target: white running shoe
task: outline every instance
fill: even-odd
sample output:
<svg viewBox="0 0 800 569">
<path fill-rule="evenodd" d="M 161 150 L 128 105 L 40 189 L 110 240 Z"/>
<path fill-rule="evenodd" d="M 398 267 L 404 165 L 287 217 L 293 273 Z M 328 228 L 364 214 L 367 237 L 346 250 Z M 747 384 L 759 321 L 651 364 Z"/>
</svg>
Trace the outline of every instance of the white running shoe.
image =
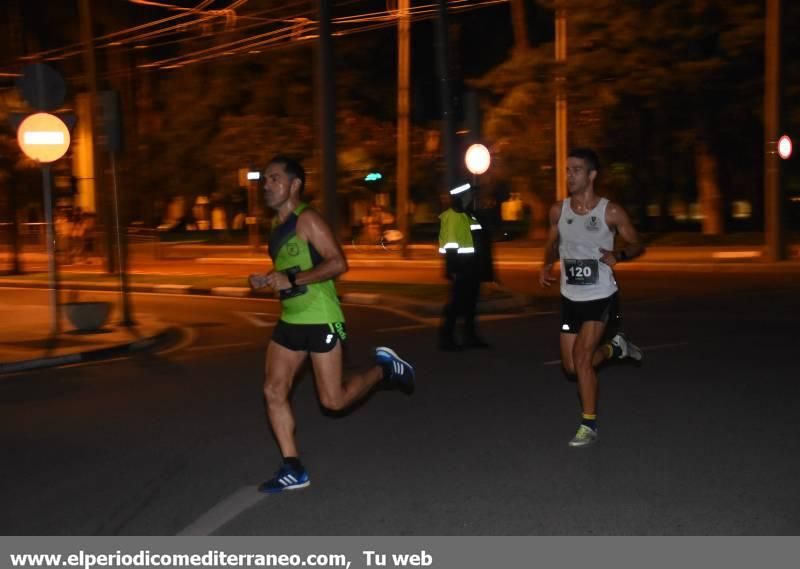
<svg viewBox="0 0 800 569">
<path fill-rule="evenodd" d="M 584 424 L 581 424 L 572 440 L 569 441 L 569 446 L 574 447 L 581 447 L 588 446 L 596 442 L 598 438 L 598 434 L 597 431 Z"/>
<path fill-rule="evenodd" d="M 630 358 L 636 361 L 641 361 L 643 358 L 643 354 L 641 349 L 630 341 L 626 337 L 623 333 L 617 333 L 611 341 L 612 345 L 620 348 L 621 352 L 619 359 Z"/>
</svg>

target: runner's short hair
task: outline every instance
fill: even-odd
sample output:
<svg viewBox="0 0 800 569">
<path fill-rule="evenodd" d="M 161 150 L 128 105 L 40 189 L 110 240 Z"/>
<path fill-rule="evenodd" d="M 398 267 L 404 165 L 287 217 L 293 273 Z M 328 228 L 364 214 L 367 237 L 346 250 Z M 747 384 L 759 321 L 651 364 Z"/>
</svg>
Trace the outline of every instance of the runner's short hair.
<svg viewBox="0 0 800 569">
<path fill-rule="evenodd" d="M 290 179 L 299 179 L 301 183 L 300 192 L 301 196 L 305 188 L 306 174 L 305 170 L 298 160 L 284 155 L 276 155 L 269 161 L 268 166 L 274 164 L 278 164 L 282 166 Z"/>
<path fill-rule="evenodd" d="M 589 171 L 595 170 L 599 176 L 600 170 L 600 162 L 598 156 L 592 149 L 584 147 L 577 147 L 570 150 L 567 157 L 583 159 L 585 161 Z"/>
</svg>

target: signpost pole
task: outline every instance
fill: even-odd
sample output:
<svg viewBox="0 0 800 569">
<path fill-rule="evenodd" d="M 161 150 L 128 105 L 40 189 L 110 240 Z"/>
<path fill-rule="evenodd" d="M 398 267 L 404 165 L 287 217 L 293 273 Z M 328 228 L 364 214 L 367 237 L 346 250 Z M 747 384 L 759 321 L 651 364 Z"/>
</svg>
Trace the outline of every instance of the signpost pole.
<svg viewBox="0 0 800 569">
<path fill-rule="evenodd" d="M 58 299 L 58 283 L 57 268 L 55 256 L 55 243 L 52 194 L 51 185 L 51 173 L 49 163 L 42 163 L 41 167 L 43 183 L 45 217 L 48 252 L 48 264 L 49 286 L 50 310 L 51 319 L 50 334 L 53 339 L 59 334 Z"/>
<path fill-rule="evenodd" d="M 128 327 L 135 325 L 136 323 L 132 317 L 129 297 L 127 273 L 127 254 L 123 256 L 123 250 L 121 228 L 119 210 L 119 201 L 116 166 L 115 152 L 110 152 L 110 162 L 112 174 L 113 192 L 113 204 L 119 275 L 122 312 L 122 325 Z"/>
</svg>

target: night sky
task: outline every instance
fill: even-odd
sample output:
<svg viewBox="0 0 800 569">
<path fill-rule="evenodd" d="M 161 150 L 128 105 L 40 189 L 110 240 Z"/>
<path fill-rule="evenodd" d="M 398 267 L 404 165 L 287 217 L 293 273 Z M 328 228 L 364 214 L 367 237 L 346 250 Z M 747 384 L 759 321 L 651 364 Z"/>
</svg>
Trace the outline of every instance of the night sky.
<svg viewBox="0 0 800 569">
<path fill-rule="evenodd" d="M 509 3 L 502 3 L 468 11 L 450 13 L 450 29 L 454 80 L 478 77 L 505 59 L 513 43 Z M 0 72 L 19 72 L 19 62 L 12 54 L 21 48 L 27 54 L 70 46 L 79 47 L 78 1 L 50 2 L 46 0 L 9 0 L 8 9 L 17 1 L 19 9 L 22 45 L 15 48 L 5 44 L 0 55 Z M 135 4 L 122 0 L 108 0 L 101 3 L 94 1 L 95 37 L 176 14 L 173 10 Z M 421 20 L 412 24 L 412 73 L 415 80 L 424 84 L 436 79 L 435 25 L 433 20 Z M 379 46 L 375 57 L 390 58 L 394 64 L 396 39 L 395 28 L 391 27 L 355 34 L 336 41 L 364 42 Z M 283 17 L 304 14 L 314 18 L 312 3 L 307 1 L 283 2 L 251 0 L 236 10 L 242 17 L 279 6 L 287 6 L 280 11 Z M 533 44 L 552 39 L 552 16 L 530 2 L 527 14 L 530 40 Z M 333 18 L 386 10 L 386 0 L 336 0 L 333 11 Z M 180 43 L 150 51 L 153 56 L 174 52 Z M 80 56 L 72 56 L 70 63 L 59 60 L 49 62 L 56 67 L 79 63 Z M 224 8 L 234 0 L 216 1 L 211 7 Z M 194 6 L 198 1 L 176 0 L 175 5 Z M 412 7 L 430 5 L 431 2 L 412 1 Z M 14 25 L 3 18 L 2 28 Z M 246 25 L 246 19 L 240 18 L 238 25 Z M 395 70 L 393 66 L 388 75 L 394 78 Z"/>
</svg>

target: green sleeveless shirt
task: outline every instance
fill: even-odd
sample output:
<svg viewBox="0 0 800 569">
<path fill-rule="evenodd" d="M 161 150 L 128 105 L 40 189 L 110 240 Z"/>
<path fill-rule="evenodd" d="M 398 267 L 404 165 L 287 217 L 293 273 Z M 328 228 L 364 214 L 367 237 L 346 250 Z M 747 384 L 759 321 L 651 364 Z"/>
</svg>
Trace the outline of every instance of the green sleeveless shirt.
<svg viewBox="0 0 800 569">
<path fill-rule="evenodd" d="M 281 320 L 291 324 L 326 324 L 344 321 L 344 316 L 341 309 L 333 279 L 305 285 L 299 285 L 294 288 L 280 293 L 282 309 Z M 278 217 L 275 218 L 269 241 L 269 251 L 275 270 L 283 272 L 297 272 L 310 270 L 322 261 L 322 257 L 310 243 L 297 236 L 296 229 L 299 216 L 309 205 L 301 203 L 285 221 L 279 224 Z"/>
</svg>

